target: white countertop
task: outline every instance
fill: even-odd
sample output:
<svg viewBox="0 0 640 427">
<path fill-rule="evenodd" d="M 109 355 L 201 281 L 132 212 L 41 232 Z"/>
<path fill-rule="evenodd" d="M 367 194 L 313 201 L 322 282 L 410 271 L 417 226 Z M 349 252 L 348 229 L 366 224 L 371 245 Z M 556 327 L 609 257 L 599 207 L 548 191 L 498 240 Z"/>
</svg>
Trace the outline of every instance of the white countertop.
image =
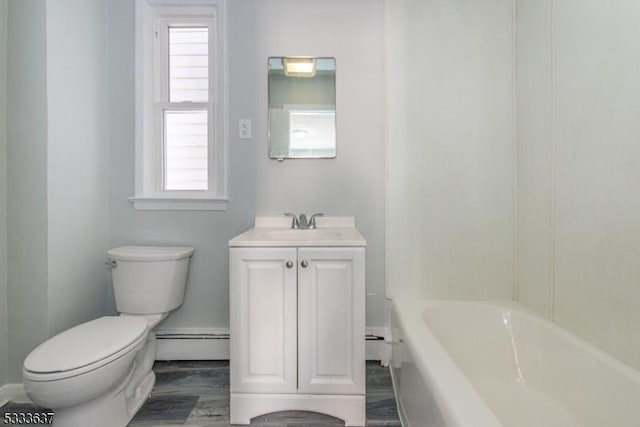
<svg viewBox="0 0 640 427">
<path fill-rule="evenodd" d="M 229 240 L 229 247 L 345 247 L 354 246 L 359 247 L 366 246 L 366 241 L 355 227 L 355 221 L 353 217 L 318 217 L 317 222 L 317 229 L 291 229 L 291 218 L 284 217 L 256 217 L 255 227 Z"/>
</svg>

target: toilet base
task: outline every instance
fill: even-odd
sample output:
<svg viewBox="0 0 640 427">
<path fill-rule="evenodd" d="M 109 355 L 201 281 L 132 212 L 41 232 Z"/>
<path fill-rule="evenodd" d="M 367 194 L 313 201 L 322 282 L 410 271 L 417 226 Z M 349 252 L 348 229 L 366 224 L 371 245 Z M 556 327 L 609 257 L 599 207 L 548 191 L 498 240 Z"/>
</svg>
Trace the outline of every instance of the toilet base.
<svg viewBox="0 0 640 427">
<path fill-rule="evenodd" d="M 72 407 L 56 410 L 53 421 L 53 427 L 84 427 L 88 426 L 101 427 L 125 427 L 131 420 L 149 396 L 155 383 L 155 373 L 151 370 L 142 380 L 136 388 L 136 393 L 130 397 L 126 397 L 125 386 L 129 383 L 129 378 L 114 392 L 96 399 Z"/>
<path fill-rule="evenodd" d="M 107 364 L 82 374 L 58 379 L 51 379 L 46 376 L 38 377 L 32 374 L 24 380 L 25 390 L 34 402 L 44 408 L 51 408 L 54 412 L 53 427 L 125 427 L 148 398 L 155 383 L 155 375 L 153 368 L 156 351 L 156 338 L 154 333 L 150 331 L 136 345 L 123 355 Z"/>
</svg>

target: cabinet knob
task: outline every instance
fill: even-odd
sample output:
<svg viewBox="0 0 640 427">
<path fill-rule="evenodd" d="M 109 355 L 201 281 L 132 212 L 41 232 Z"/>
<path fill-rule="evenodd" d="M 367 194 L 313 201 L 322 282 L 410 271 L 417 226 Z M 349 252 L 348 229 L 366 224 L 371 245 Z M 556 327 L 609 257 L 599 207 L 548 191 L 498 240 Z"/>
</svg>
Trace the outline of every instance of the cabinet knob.
<svg viewBox="0 0 640 427">
<path fill-rule="evenodd" d="M 305 268 L 308 266 L 308 262 L 305 260 L 304 259 L 301 263 L 301 265 L 304 269 Z"/>
<path fill-rule="evenodd" d="M 285 265 L 286 265 L 287 269 L 288 267 L 289 269 L 293 267 L 293 262 L 291 261 L 287 261 Z"/>
</svg>

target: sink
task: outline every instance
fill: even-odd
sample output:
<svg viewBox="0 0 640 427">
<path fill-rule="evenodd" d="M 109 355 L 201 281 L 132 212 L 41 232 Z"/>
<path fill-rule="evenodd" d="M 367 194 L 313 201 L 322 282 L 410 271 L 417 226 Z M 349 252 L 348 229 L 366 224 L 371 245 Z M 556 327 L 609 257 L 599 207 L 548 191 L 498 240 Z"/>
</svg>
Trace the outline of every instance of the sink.
<svg viewBox="0 0 640 427">
<path fill-rule="evenodd" d="M 290 229 L 291 220 L 287 218 L 257 218 L 255 227 L 235 237 L 229 241 L 229 247 L 299 247 L 303 246 L 314 247 L 366 246 L 366 241 L 355 227 L 354 221 L 334 220 L 330 217 L 323 218 L 324 224 L 314 229 Z"/>
<path fill-rule="evenodd" d="M 261 235 L 271 240 L 285 240 L 289 241 L 312 240 L 332 240 L 339 239 L 344 234 L 343 231 L 337 230 L 333 228 L 317 229 L 272 229 L 267 228 L 263 229 L 256 229 L 256 233 Z"/>
</svg>

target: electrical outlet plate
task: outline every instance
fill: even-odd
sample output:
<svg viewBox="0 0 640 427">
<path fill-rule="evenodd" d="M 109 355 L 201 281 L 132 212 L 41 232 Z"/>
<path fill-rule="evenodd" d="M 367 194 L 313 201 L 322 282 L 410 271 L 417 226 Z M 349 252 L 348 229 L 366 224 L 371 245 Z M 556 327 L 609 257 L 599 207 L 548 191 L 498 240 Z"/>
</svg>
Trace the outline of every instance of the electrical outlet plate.
<svg viewBox="0 0 640 427">
<path fill-rule="evenodd" d="M 242 139 L 252 139 L 251 119 L 240 119 L 238 123 L 239 127 L 239 138 Z"/>
</svg>

